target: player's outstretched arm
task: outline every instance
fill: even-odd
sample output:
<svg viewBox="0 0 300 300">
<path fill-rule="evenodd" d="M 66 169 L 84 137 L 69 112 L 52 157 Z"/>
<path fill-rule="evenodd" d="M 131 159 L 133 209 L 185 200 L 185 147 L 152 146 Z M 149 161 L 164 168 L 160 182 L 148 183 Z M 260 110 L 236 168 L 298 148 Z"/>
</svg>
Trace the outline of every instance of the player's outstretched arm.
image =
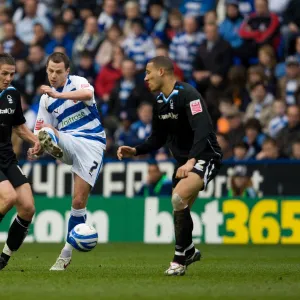
<svg viewBox="0 0 300 300">
<path fill-rule="evenodd" d="M 126 146 L 120 146 L 117 151 L 117 156 L 119 160 L 122 160 L 124 158 L 128 158 L 132 157 L 136 155 L 136 149 L 132 147 Z"/>
<path fill-rule="evenodd" d="M 60 99 L 64 99 L 76 101 L 88 101 L 92 99 L 93 97 L 93 92 L 89 89 L 81 89 L 73 91 L 67 92 L 58 92 L 54 90 L 49 86 L 44 85 L 42 86 L 41 87 L 41 91 L 42 90 L 44 94 L 46 94 L 51 97 L 54 98 Z"/>
</svg>

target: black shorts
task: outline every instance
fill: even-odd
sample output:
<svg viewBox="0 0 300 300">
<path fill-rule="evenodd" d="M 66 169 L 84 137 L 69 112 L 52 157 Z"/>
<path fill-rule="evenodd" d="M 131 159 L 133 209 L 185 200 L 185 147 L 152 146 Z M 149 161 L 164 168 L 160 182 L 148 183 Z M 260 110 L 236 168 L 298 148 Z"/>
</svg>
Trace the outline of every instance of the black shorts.
<svg viewBox="0 0 300 300">
<path fill-rule="evenodd" d="M 192 172 L 197 174 L 203 179 L 204 183 L 202 190 L 206 189 L 207 184 L 217 175 L 221 167 L 221 161 L 213 159 L 207 160 L 203 160 L 199 159 L 196 163 L 191 171 Z M 178 183 L 181 179 L 177 178 L 176 179 L 176 174 L 177 170 L 184 164 L 177 164 L 175 168 L 172 178 L 172 187 L 175 188 Z"/>
<path fill-rule="evenodd" d="M 0 182 L 7 180 L 11 183 L 14 188 L 16 188 L 26 183 L 30 183 L 29 182 L 27 178 L 22 171 L 22 169 L 16 164 L 12 164 L 5 168 L 1 168 L 0 171 Z"/>
</svg>

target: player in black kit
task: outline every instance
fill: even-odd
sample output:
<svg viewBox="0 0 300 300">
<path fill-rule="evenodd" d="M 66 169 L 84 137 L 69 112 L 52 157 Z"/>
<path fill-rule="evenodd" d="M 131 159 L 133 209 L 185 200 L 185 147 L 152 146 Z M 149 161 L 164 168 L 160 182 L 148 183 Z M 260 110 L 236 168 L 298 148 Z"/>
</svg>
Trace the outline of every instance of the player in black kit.
<svg viewBox="0 0 300 300">
<path fill-rule="evenodd" d="M 13 79 L 15 72 L 15 61 L 13 57 L 5 53 L 0 55 L 0 223 L 8 211 L 14 206 L 17 208 L 17 216 L 11 225 L 6 243 L 0 257 L 0 270 L 4 268 L 13 252 L 18 250 L 27 235 L 28 229 L 35 211 L 33 195 L 27 179 L 18 165 L 15 153 L 13 151 L 11 140 L 12 130 L 14 130 L 19 137 L 28 142 L 34 145 L 31 155 L 40 153 L 40 145 L 37 139 L 31 131 L 26 127 L 21 105 L 20 95 L 18 91 L 10 85 Z"/>
<path fill-rule="evenodd" d="M 221 149 L 218 144 L 211 120 L 205 104 L 199 92 L 190 85 L 182 82 L 176 82 L 172 61 L 166 57 L 158 56 L 149 61 L 146 68 L 146 75 L 145 80 L 152 92 L 160 92 L 154 105 L 153 112 L 152 132 L 150 137 L 142 144 L 134 148 L 126 146 L 119 147 L 117 154 L 119 159 L 148 153 L 158 149 L 166 144 L 170 150 L 177 162 L 173 177 L 172 205 L 174 210 L 175 248 L 175 254 L 169 268 L 165 271 L 165 275 L 184 275 L 187 266 L 196 261 L 200 260 L 201 255 L 199 250 L 195 248 L 192 239 L 193 222 L 190 213 L 190 209 L 200 191 L 204 189 L 210 180 L 214 178 L 220 169 L 222 157 Z"/>
</svg>

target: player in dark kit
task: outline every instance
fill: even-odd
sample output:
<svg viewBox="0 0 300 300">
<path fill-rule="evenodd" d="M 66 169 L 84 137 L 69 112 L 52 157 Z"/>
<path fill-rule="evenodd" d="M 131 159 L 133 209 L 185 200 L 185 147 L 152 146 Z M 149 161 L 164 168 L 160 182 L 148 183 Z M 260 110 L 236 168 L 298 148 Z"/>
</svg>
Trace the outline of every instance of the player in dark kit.
<svg viewBox="0 0 300 300">
<path fill-rule="evenodd" d="M 13 252 L 18 250 L 27 235 L 28 229 L 35 211 L 33 195 L 27 179 L 18 165 L 15 153 L 13 151 L 11 140 L 12 130 L 14 130 L 19 137 L 28 142 L 34 145 L 32 155 L 40 153 L 40 145 L 37 138 L 26 126 L 21 106 L 20 94 L 14 87 L 10 86 L 15 73 L 15 61 L 13 57 L 5 53 L 0 55 L 0 223 L 8 211 L 15 205 L 18 213 L 9 230 L 7 240 L 3 250 L 0 256 L 0 270 L 4 268 Z"/>
<path fill-rule="evenodd" d="M 201 255 L 199 250 L 195 248 L 192 239 L 193 222 L 190 213 L 190 209 L 198 195 L 199 191 L 204 189 L 210 180 L 214 178 L 220 169 L 222 157 L 221 150 L 217 142 L 211 119 L 201 96 L 191 85 L 181 82 L 176 82 L 172 61 L 166 57 L 158 56 L 149 61 L 147 65 L 145 80 L 152 92 L 160 91 L 154 106 L 151 136 L 142 144 L 134 148 L 126 146 L 119 147 L 117 154 L 119 159 L 148 153 L 158 149 L 166 144 L 177 161 L 177 165 L 173 175 L 173 182 L 172 205 L 174 210 L 175 248 L 175 254 L 169 268 L 165 271 L 165 275 L 184 275 L 187 266 L 196 261 L 200 260 Z"/>
</svg>

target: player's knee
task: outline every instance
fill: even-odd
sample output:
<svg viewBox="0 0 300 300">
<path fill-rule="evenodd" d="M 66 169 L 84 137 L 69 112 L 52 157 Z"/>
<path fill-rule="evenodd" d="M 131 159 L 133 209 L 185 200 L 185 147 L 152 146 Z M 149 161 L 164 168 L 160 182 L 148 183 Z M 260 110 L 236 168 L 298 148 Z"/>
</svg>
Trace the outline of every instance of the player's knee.
<svg viewBox="0 0 300 300">
<path fill-rule="evenodd" d="M 85 197 L 81 195 L 76 195 L 78 196 L 74 196 L 72 203 L 72 207 L 75 209 L 82 209 L 86 207 L 86 202 Z"/>
<path fill-rule="evenodd" d="M 173 193 L 171 201 L 172 201 L 172 205 L 174 210 L 176 211 L 183 210 L 186 206 L 186 205 L 183 200 L 180 196 L 179 194 L 175 193 Z"/>
<path fill-rule="evenodd" d="M 0 197 L 1 205 L 2 206 L 7 210 L 8 210 L 13 207 L 16 203 L 17 199 L 17 193 L 13 190 L 12 192 L 6 193 Z"/>
<path fill-rule="evenodd" d="M 27 220 L 31 220 L 33 217 L 35 213 L 35 207 L 33 203 L 34 202 L 23 205 L 20 209 L 19 215 L 24 219 Z"/>
</svg>

